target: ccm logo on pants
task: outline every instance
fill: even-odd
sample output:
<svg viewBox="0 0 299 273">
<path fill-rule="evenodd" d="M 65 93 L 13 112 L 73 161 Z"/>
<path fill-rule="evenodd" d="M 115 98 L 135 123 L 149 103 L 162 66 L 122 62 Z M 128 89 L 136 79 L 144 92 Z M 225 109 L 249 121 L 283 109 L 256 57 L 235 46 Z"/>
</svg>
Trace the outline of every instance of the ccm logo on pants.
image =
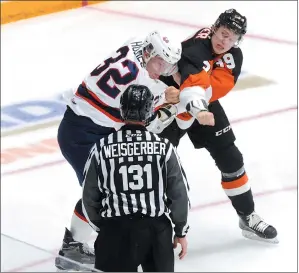
<svg viewBox="0 0 299 273">
<path fill-rule="evenodd" d="M 216 136 L 219 136 L 227 132 L 231 129 L 231 126 L 230 125 L 226 127 L 225 128 L 220 130 L 215 133 Z"/>
</svg>

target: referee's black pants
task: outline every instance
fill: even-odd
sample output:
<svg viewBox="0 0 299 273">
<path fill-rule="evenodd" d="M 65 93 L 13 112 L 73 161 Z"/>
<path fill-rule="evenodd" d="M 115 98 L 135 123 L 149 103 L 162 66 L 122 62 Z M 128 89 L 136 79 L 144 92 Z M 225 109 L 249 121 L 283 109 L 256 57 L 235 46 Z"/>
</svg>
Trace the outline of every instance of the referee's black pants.
<svg viewBox="0 0 299 273">
<path fill-rule="evenodd" d="M 138 215 L 132 216 L 116 217 L 112 219 L 102 221 L 98 235 L 94 245 L 95 249 L 95 268 L 102 271 L 109 272 L 137 272 L 140 264 L 144 272 L 174 272 L 174 253 L 172 239 L 172 226 L 170 220 L 164 215 L 155 218 Z"/>
</svg>

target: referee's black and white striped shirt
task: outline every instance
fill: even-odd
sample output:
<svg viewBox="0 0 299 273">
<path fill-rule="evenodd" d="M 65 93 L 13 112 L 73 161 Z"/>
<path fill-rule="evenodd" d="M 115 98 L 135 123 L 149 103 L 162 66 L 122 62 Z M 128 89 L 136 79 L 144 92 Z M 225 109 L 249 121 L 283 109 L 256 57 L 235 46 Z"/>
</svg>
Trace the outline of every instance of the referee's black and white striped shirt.
<svg viewBox="0 0 299 273">
<path fill-rule="evenodd" d="M 189 203 L 188 192 L 189 188 L 184 171 L 181 165 L 176 152 L 171 143 L 166 139 L 161 138 L 145 129 L 145 127 L 138 125 L 126 125 L 118 131 L 102 139 L 99 143 L 95 144 L 91 150 L 85 166 L 84 174 L 83 193 L 82 201 L 84 213 L 89 222 L 96 230 L 102 218 L 122 216 L 137 213 L 145 214 L 151 217 L 158 217 L 170 210 L 170 216 L 175 226 L 174 230 L 177 236 L 183 236 L 188 232 L 187 216 L 188 218 Z"/>
</svg>

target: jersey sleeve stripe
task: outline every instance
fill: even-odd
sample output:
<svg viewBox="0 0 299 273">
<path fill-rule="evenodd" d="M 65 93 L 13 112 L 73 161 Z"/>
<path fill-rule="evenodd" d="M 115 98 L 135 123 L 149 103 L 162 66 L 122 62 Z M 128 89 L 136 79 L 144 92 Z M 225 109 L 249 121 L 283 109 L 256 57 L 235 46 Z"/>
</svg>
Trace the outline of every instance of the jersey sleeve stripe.
<svg viewBox="0 0 299 273">
<path fill-rule="evenodd" d="M 76 92 L 76 96 L 80 97 L 92 106 L 104 114 L 111 119 L 116 122 L 121 122 L 121 118 L 119 109 L 118 109 L 108 106 L 95 96 L 92 91 L 88 90 L 87 87 L 82 84 L 78 87 L 78 88 Z"/>
</svg>

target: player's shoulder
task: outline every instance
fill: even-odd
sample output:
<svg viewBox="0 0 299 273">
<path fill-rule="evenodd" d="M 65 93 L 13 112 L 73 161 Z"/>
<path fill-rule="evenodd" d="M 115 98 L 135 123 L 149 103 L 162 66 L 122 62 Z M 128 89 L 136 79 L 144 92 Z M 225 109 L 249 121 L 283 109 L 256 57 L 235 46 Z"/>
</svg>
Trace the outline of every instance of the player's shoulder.
<svg viewBox="0 0 299 273">
<path fill-rule="evenodd" d="M 243 56 L 243 54 L 241 48 L 237 46 L 233 46 L 235 47 L 232 47 L 229 51 L 231 54 Z"/>
<path fill-rule="evenodd" d="M 194 33 L 188 37 L 182 42 L 184 46 L 185 45 L 197 43 L 204 43 L 204 41 L 209 40 L 210 40 L 212 32 L 211 28 L 207 27 L 206 27 L 198 30 Z"/>
<path fill-rule="evenodd" d="M 97 149 L 100 150 L 105 146 L 109 144 L 110 143 L 116 142 L 117 140 L 117 131 L 114 131 L 109 134 L 108 134 L 103 137 L 97 142 L 96 143 Z"/>
<path fill-rule="evenodd" d="M 195 56 L 199 56 L 202 58 L 209 58 L 211 53 L 211 29 L 209 28 L 202 28 L 195 33 L 187 39 L 186 40 L 182 42 L 182 47 L 183 51 L 182 56 L 187 55 L 195 57 Z"/>
<path fill-rule="evenodd" d="M 243 55 L 242 51 L 240 47 L 232 47 L 227 53 L 233 54 L 232 55 L 235 61 L 238 61 L 242 63 L 243 61 Z"/>
<path fill-rule="evenodd" d="M 141 48 L 144 42 L 144 37 L 142 36 L 135 36 L 130 38 L 125 42 L 124 46 L 125 45 L 126 45 L 130 47 L 131 48 Z"/>
<path fill-rule="evenodd" d="M 144 37 L 142 36 L 136 36 L 138 37 L 133 37 L 128 40 L 127 41 L 125 44 L 129 48 L 129 52 L 130 58 L 137 60 L 139 65 L 143 68 L 145 67 L 144 61 L 142 56 L 142 52 L 144 40 Z"/>
<path fill-rule="evenodd" d="M 212 33 L 212 29 L 209 27 L 205 27 L 200 29 L 195 33 L 194 38 L 194 39 L 199 40 L 210 40 Z"/>
</svg>

